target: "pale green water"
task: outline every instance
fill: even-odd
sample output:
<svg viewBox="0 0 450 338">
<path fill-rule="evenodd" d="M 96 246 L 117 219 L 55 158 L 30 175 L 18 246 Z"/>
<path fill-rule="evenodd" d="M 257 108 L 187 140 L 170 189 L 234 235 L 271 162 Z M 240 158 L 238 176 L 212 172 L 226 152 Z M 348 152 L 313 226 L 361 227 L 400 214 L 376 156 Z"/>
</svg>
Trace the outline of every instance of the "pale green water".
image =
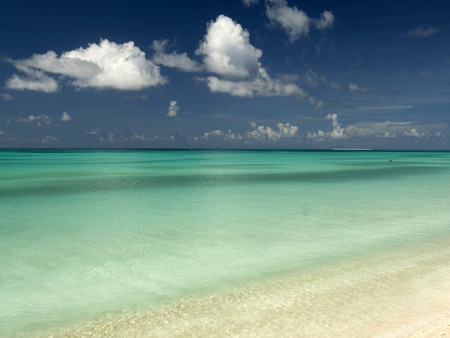
<svg viewBox="0 0 450 338">
<path fill-rule="evenodd" d="M 450 238 L 450 152 L 238 151 L 75 151 L 49 152 L 27 151 L 0 151 L 0 335 L 20 334 L 74 324 L 111 312 L 157 304 L 202 292 L 213 292 L 224 287 L 241 285 L 292 272 L 308 274 L 324 267 L 353 261 L 359 257 L 373 257 L 403 248 L 413 248 Z"/>
</svg>

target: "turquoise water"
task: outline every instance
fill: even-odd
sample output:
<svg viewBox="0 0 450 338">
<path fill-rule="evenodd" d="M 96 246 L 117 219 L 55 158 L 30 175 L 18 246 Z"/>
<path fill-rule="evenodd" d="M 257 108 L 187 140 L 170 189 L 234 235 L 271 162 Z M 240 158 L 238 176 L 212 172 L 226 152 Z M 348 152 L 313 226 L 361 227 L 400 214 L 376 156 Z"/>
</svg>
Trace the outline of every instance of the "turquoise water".
<svg viewBox="0 0 450 338">
<path fill-rule="evenodd" d="M 353 261 L 361 257 L 373 257 L 403 248 L 413 248 L 450 238 L 450 152 L 300 151 L 202 151 L 198 150 L 86 151 L 78 150 L 56 151 L 4 151 L 0 155 L 0 335 L 21 334 L 72 325 L 110 313 L 164 303 L 192 295 L 244 285 L 293 272 L 308 274 L 324 267 Z"/>
</svg>

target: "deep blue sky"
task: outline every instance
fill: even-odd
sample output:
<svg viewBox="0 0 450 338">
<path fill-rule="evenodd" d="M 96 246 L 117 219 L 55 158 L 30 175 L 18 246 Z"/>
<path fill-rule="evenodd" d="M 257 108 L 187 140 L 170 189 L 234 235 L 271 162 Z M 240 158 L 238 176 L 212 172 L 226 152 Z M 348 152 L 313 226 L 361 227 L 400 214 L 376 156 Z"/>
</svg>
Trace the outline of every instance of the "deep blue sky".
<svg viewBox="0 0 450 338">
<path fill-rule="evenodd" d="M 298 1 L 290 0 L 170 1 L 4 1 L 0 13 L 0 147 L 170 147 L 290 148 L 450 149 L 450 3 L 446 1 Z"/>
</svg>

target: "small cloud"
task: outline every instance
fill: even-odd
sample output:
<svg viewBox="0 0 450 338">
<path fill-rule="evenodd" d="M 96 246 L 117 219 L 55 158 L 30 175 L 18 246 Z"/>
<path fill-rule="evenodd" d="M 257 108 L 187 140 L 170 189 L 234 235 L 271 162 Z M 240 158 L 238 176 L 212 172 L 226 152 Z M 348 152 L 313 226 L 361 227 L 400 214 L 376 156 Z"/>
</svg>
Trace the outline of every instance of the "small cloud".
<svg viewBox="0 0 450 338">
<path fill-rule="evenodd" d="M 233 96 L 248 97 L 260 96 L 264 97 L 279 96 L 297 96 L 302 97 L 306 95 L 304 91 L 295 84 L 289 83 L 284 84 L 280 79 L 271 79 L 263 68 L 261 68 L 258 76 L 255 80 L 249 81 L 232 81 L 223 79 L 213 76 L 207 77 L 208 86 L 211 92 L 222 93 L 227 93 Z"/>
<path fill-rule="evenodd" d="M 97 128 L 98 129 L 89 130 L 91 131 L 86 131 L 85 134 L 92 135 L 97 135 L 101 130 Z"/>
<path fill-rule="evenodd" d="M 207 132 L 206 131 L 202 137 L 202 139 L 209 139 L 213 137 L 224 136 L 225 134 L 225 132 L 221 130 L 212 130 L 214 131 Z"/>
<path fill-rule="evenodd" d="M 48 145 L 57 143 L 59 142 L 59 138 L 55 136 L 45 136 L 41 141 L 44 145 Z"/>
<path fill-rule="evenodd" d="M 64 111 L 61 116 L 61 121 L 66 122 L 71 121 L 71 119 L 72 119 L 70 114 L 65 111 Z"/>
<path fill-rule="evenodd" d="M 278 130 L 270 127 L 271 126 L 257 126 L 254 130 L 247 132 L 245 136 L 249 139 L 264 140 L 266 139 L 272 141 L 278 141 L 282 139 L 292 138 L 295 137 L 298 132 L 299 128 L 288 123 L 284 124 L 279 122 L 277 125 Z"/>
<path fill-rule="evenodd" d="M 332 121 L 332 130 L 328 132 L 320 130 L 316 132 L 309 132 L 306 137 L 320 141 L 327 139 L 372 138 L 382 138 L 389 139 L 403 137 L 423 138 L 424 137 L 440 137 L 442 129 L 448 126 L 444 123 L 423 123 L 411 121 L 395 122 L 385 121 L 387 122 L 358 122 L 342 127 L 338 121 L 338 117 L 337 114 L 328 114 L 326 118 Z"/>
<path fill-rule="evenodd" d="M 319 19 L 311 19 L 304 10 L 300 10 L 295 6 L 289 7 L 286 0 L 266 0 L 266 15 L 271 23 L 278 25 L 289 35 L 290 42 L 294 42 L 300 38 L 308 35 L 311 27 L 321 30 L 329 28 L 333 26 L 335 18 L 331 11 L 324 11 Z"/>
<path fill-rule="evenodd" d="M 352 92 L 356 91 L 357 92 L 366 92 L 369 90 L 366 88 L 353 83 L 349 83 L 349 90 Z"/>
<path fill-rule="evenodd" d="M 152 59 L 155 64 L 159 64 L 163 65 L 167 67 L 177 68 L 182 71 L 187 72 L 194 72 L 202 70 L 200 66 L 196 61 L 191 60 L 187 55 L 187 53 L 180 53 L 174 52 L 167 54 L 165 50 L 170 40 L 154 40 L 152 46 L 156 52 Z"/>
<path fill-rule="evenodd" d="M 268 126 L 258 126 L 254 121 L 249 124 L 252 129 L 244 133 L 234 133 L 230 128 L 227 132 L 219 129 L 208 132 L 205 132 L 203 136 L 199 138 L 193 138 L 197 141 L 202 140 L 209 140 L 222 139 L 225 141 L 247 141 L 256 142 L 268 141 L 275 142 L 296 137 L 298 132 L 299 128 L 288 123 L 278 123 L 275 128 Z"/>
<path fill-rule="evenodd" d="M 397 106 L 369 106 L 357 107 L 357 109 L 366 110 L 377 110 L 381 111 L 388 110 L 400 110 L 411 109 L 414 107 L 411 105 L 401 105 Z"/>
<path fill-rule="evenodd" d="M 331 120 L 332 122 L 332 130 L 328 132 L 325 132 L 321 130 L 319 130 L 316 132 L 308 132 L 307 136 L 308 138 L 317 139 L 331 138 L 334 139 L 342 139 L 347 138 L 346 134 L 345 133 L 345 129 L 341 127 L 340 123 L 338 121 L 338 115 L 336 114 L 328 114 L 326 117 L 327 120 Z"/>
<path fill-rule="evenodd" d="M 405 131 L 405 135 L 415 137 L 422 137 L 426 135 L 426 133 L 424 132 L 420 132 L 415 128 L 410 129 L 409 131 Z"/>
<path fill-rule="evenodd" d="M 428 135 L 430 131 L 435 131 L 443 127 L 439 125 L 427 124 L 423 124 L 411 121 L 395 122 L 385 121 L 387 122 L 360 122 L 346 126 L 346 132 L 349 137 L 365 137 L 388 138 L 394 138 L 407 136 L 419 138 L 420 137 L 424 137 Z"/>
<path fill-rule="evenodd" d="M 21 118 L 17 119 L 17 122 L 26 123 L 37 122 L 38 126 L 42 126 L 43 124 L 47 124 L 47 125 L 51 123 L 52 119 L 48 116 L 44 114 L 42 115 L 36 115 L 38 116 L 33 115 L 29 115 L 29 116 L 25 118 Z"/>
<path fill-rule="evenodd" d="M 426 28 L 422 26 L 414 29 L 403 35 L 407 37 L 418 38 L 426 38 L 437 34 L 441 32 L 441 30 L 433 27 L 430 27 Z"/>
<path fill-rule="evenodd" d="M 324 108 L 325 105 L 323 101 L 319 99 L 313 97 L 309 97 L 309 101 L 316 109 L 320 109 Z"/>
<path fill-rule="evenodd" d="M 259 0 L 243 0 L 243 2 L 244 6 L 249 7 L 258 3 L 259 3 Z"/>
<path fill-rule="evenodd" d="M 126 95 L 128 96 L 124 96 L 124 99 L 132 100 L 136 99 L 145 100 L 147 99 L 147 96 L 145 95 Z"/>
<path fill-rule="evenodd" d="M 178 116 L 177 115 L 178 110 L 179 112 L 179 106 L 177 105 L 177 101 L 174 100 L 170 102 L 168 111 L 167 116 L 172 117 Z"/>
<path fill-rule="evenodd" d="M 335 19 L 334 15 L 329 11 L 324 11 L 321 15 L 320 19 L 318 19 L 314 21 L 317 29 L 321 29 L 319 30 L 330 28 L 333 26 Z"/>
<path fill-rule="evenodd" d="M 141 142 L 145 141 L 145 136 L 140 134 L 134 133 L 131 137 L 131 139 L 132 141 Z"/>
<path fill-rule="evenodd" d="M 13 98 L 10 94 L 6 93 L 0 93 L 0 98 L 5 101 L 9 101 L 14 99 Z"/>
</svg>

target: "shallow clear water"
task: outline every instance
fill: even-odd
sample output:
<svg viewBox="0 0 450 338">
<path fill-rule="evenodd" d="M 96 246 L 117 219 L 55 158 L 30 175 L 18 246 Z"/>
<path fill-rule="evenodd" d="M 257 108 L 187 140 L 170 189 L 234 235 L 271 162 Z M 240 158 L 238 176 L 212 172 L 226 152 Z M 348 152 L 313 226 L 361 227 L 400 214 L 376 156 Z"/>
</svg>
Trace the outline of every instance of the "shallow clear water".
<svg viewBox="0 0 450 338">
<path fill-rule="evenodd" d="M 96 318 L 107 313 L 161 304 L 204 292 L 213 292 L 228 287 L 242 286 L 291 273 L 309 275 L 330 265 L 349 264 L 362 257 L 375 258 L 403 248 L 414 256 L 414 248 L 448 240 L 450 235 L 450 152 L 282 151 L 167 151 L 159 150 L 137 151 L 69 151 L 0 151 L 0 335 L 37 331 L 61 327 Z"/>
</svg>

